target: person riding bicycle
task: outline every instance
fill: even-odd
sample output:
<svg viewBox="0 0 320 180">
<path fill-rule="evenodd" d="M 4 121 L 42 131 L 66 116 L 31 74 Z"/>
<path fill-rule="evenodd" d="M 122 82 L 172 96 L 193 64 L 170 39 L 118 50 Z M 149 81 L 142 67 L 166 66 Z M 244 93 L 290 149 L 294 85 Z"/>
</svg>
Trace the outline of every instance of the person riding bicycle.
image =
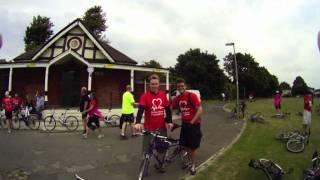
<svg viewBox="0 0 320 180">
<path fill-rule="evenodd" d="M 159 90 L 160 83 L 159 76 L 154 74 L 149 77 L 149 86 L 150 90 L 144 93 L 141 97 L 139 102 L 139 106 L 135 124 L 134 127 L 139 133 L 144 129 L 151 132 L 159 132 L 163 136 L 167 136 L 167 128 L 170 129 L 173 127 L 172 120 L 172 115 L 169 102 L 164 91 Z M 147 153 L 150 144 L 152 140 L 150 136 L 143 136 L 143 145 L 142 149 L 144 154 Z M 164 172 L 164 167 L 157 167 L 160 172 Z M 144 125 L 141 121 L 143 113 L 145 114 L 144 119 Z M 160 155 L 164 157 L 164 153 Z"/>
<path fill-rule="evenodd" d="M 180 145 L 188 149 L 190 152 L 192 164 L 189 172 L 193 175 L 196 173 L 195 165 L 195 161 L 196 151 L 200 146 L 201 139 L 202 137 L 202 133 L 200 128 L 201 120 L 200 116 L 202 113 L 202 107 L 199 99 L 196 94 L 186 91 L 186 87 L 184 79 L 178 79 L 176 83 L 177 89 L 181 94 L 174 99 L 173 98 L 172 107 L 175 108 L 179 108 L 181 112 L 182 126 L 180 134 Z"/>
</svg>

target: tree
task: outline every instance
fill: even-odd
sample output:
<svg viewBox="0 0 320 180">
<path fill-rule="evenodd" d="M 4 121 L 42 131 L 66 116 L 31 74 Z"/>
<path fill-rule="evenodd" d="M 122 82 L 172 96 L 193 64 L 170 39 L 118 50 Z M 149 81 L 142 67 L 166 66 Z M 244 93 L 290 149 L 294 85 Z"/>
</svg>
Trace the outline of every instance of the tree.
<svg viewBox="0 0 320 180">
<path fill-rule="evenodd" d="M 85 14 L 82 18 L 83 23 L 89 31 L 90 31 L 98 38 L 102 40 L 103 40 L 102 35 L 103 32 L 107 29 L 106 22 L 106 15 L 103 11 L 101 6 L 93 6 L 86 11 Z"/>
<path fill-rule="evenodd" d="M 239 91 L 239 95 L 245 97 L 250 93 L 254 93 L 257 96 L 269 96 L 277 89 L 279 84 L 277 77 L 269 73 L 265 67 L 260 67 L 259 65 L 251 55 L 246 53 L 244 54 L 238 53 L 236 54 L 238 66 L 238 73 Z M 234 58 L 233 54 L 229 53 L 224 59 L 224 68 L 228 76 L 232 81 L 235 85 L 235 71 Z"/>
<path fill-rule="evenodd" d="M 302 95 L 306 93 L 307 93 L 308 89 L 309 89 L 303 78 L 301 76 L 297 76 L 294 81 L 293 83 L 292 90 L 292 95 Z"/>
<path fill-rule="evenodd" d="M 218 97 L 220 93 L 225 91 L 225 85 L 227 81 L 227 78 L 223 72 L 220 68 L 218 64 L 218 60 L 214 54 L 208 54 L 207 52 L 203 52 L 199 49 L 191 49 L 183 54 L 179 55 L 177 59 L 177 63 L 174 68 L 174 75 L 175 77 L 179 76 L 184 78 L 189 88 L 193 89 L 197 89 L 201 92 L 201 96 L 205 98 Z"/>
<path fill-rule="evenodd" d="M 286 82 L 281 82 L 279 86 L 280 90 L 290 90 L 291 89 L 290 85 Z"/>
<path fill-rule="evenodd" d="M 39 16 L 34 16 L 33 19 L 32 23 L 26 28 L 24 40 L 25 44 L 25 51 L 31 50 L 37 46 L 41 45 L 47 41 L 53 33 L 52 29 L 53 25 L 53 24 L 48 17 L 37 15 Z"/>
<path fill-rule="evenodd" d="M 143 65 L 148 67 L 155 68 L 162 68 L 161 64 L 159 62 L 155 60 L 149 60 L 151 61 L 147 61 L 143 63 Z"/>
</svg>

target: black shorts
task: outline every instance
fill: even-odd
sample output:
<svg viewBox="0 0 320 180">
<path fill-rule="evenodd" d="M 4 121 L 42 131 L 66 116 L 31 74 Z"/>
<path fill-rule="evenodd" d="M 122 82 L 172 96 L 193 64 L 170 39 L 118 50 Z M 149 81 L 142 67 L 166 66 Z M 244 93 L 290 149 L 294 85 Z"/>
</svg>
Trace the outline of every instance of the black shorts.
<svg viewBox="0 0 320 180">
<path fill-rule="evenodd" d="M 202 139 L 202 133 L 200 128 L 200 124 L 196 124 L 182 123 L 181 131 L 180 136 L 180 145 L 192 149 L 190 150 L 194 150 L 200 147 L 201 137 Z"/>
<path fill-rule="evenodd" d="M 95 130 L 95 129 L 100 127 L 99 118 L 99 117 L 94 115 L 90 117 L 89 118 L 87 124 L 87 125 L 90 129 Z"/>
<path fill-rule="evenodd" d="M 12 111 L 5 111 L 6 120 L 7 119 L 12 119 Z"/>
<path fill-rule="evenodd" d="M 87 117 L 87 113 L 83 114 L 82 115 L 82 119 L 86 119 Z M 82 112 L 81 111 L 81 113 L 82 113 Z"/>
<path fill-rule="evenodd" d="M 134 121 L 134 114 L 133 113 L 131 114 L 122 114 L 121 116 L 121 120 L 122 122 L 126 122 L 133 123 Z"/>
</svg>

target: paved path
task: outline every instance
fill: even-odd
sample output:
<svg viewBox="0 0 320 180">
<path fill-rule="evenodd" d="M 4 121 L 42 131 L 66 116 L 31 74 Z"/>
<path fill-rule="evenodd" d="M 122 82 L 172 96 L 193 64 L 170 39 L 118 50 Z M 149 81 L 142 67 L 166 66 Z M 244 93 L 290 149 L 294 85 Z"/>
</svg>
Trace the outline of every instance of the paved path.
<svg viewBox="0 0 320 180">
<path fill-rule="evenodd" d="M 9 174 L 28 174 L 32 180 L 61 180 L 72 179 L 73 173 L 76 172 L 87 180 L 127 180 L 136 179 L 136 177 L 141 157 L 141 137 L 121 141 L 118 136 L 119 132 L 119 128 L 104 128 L 105 139 L 97 139 L 96 134 L 91 134 L 88 139 L 84 140 L 80 138 L 80 132 L 72 133 L 56 133 L 52 134 L 29 131 L 15 131 L 11 134 L 7 134 L 6 131 L 0 131 L 0 180 Z M 203 132 L 203 139 L 201 147 L 199 151 L 199 164 L 203 162 L 220 149 L 228 144 L 240 131 L 242 123 L 228 118 L 226 113 L 222 109 L 222 105 L 204 104 L 203 124 L 202 128 Z M 160 174 L 150 167 L 150 175 L 147 179 L 157 180 L 164 178 L 170 180 L 175 180 L 186 174 L 186 171 L 181 169 L 179 162 L 175 162 L 167 167 L 167 173 Z"/>
</svg>

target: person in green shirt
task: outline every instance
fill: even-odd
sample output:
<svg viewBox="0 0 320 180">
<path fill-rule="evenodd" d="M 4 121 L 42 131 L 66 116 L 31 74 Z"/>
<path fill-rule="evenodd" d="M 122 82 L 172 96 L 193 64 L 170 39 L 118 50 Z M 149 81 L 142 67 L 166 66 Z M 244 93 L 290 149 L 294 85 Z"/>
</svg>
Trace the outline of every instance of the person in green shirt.
<svg viewBox="0 0 320 180">
<path fill-rule="evenodd" d="M 131 94 L 132 89 L 130 85 L 127 85 L 126 88 L 126 92 L 123 94 L 122 99 L 122 112 L 121 121 L 120 125 L 121 131 L 120 137 L 122 140 L 127 139 L 126 133 L 126 129 L 129 125 L 131 129 L 132 138 L 133 137 L 137 136 L 136 135 L 133 125 L 134 125 L 134 106 L 139 104 L 135 102 L 132 92 Z"/>
</svg>

